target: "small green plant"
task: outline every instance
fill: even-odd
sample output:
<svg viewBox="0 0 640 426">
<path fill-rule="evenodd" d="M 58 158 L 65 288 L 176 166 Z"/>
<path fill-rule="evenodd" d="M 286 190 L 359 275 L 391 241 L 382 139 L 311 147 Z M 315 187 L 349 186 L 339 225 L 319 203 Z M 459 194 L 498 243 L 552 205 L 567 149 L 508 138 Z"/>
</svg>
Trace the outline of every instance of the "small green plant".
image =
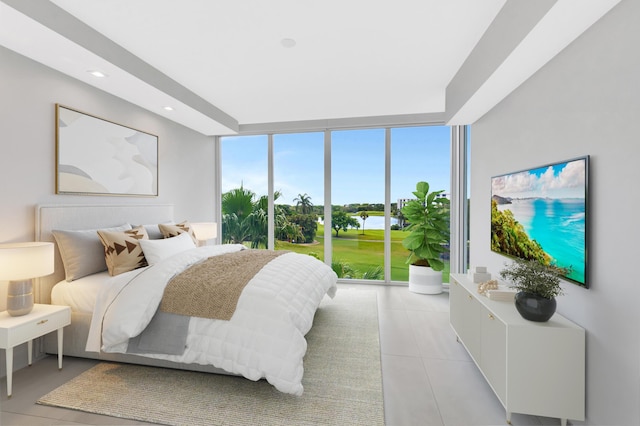
<svg viewBox="0 0 640 426">
<path fill-rule="evenodd" d="M 350 264 L 340 259 L 333 259 L 331 265 L 333 270 L 339 278 L 352 279 L 356 278 L 356 272 Z"/>
<path fill-rule="evenodd" d="M 552 299 L 560 295 L 564 294 L 560 285 L 560 278 L 568 273 L 571 270 L 567 268 L 562 268 L 550 265 L 545 265 L 536 260 L 528 260 L 516 259 L 511 263 L 507 265 L 499 274 L 504 279 L 513 282 L 510 287 L 522 292 L 538 295 L 548 299 Z"/>
<path fill-rule="evenodd" d="M 371 280 L 383 280 L 384 278 L 384 271 L 382 267 L 383 266 L 377 265 L 379 266 L 371 267 L 366 271 L 362 274 L 362 279 Z"/>
<path fill-rule="evenodd" d="M 436 271 L 442 271 L 445 265 L 440 256 L 448 250 L 447 246 L 449 242 L 449 200 L 441 196 L 444 191 L 442 190 L 429 193 L 429 186 L 427 182 L 421 181 L 416 184 L 416 189 L 413 193 L 417 199 L 409 201 L 401 210 L 402 214 L 409 224 L 406 228 L 411 233 L 401 241 L 403 246 L 412 252 L 406 262 L 416 265 L 429 266 Z M 413 260 L 414 256 L 417 260 Z"/>
</svg>

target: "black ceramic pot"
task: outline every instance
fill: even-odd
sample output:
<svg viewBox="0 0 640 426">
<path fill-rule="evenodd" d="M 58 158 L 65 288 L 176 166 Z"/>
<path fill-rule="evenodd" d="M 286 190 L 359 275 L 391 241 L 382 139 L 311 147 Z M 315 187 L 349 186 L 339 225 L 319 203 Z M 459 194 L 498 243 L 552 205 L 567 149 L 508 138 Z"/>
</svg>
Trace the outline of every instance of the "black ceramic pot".
<svg viewBox="0 0 640 426">
<path fill-rule="evenodd" d="M 523 318 L 531 321 L 542 322 L 548 321 L 553 315 L 555 313 L 557 304 L 555 298 L 549 299 L 534 294 L 523 292 L 518 292 L 515 296 L 515 304 L 516 308 Z"/>
</svg>

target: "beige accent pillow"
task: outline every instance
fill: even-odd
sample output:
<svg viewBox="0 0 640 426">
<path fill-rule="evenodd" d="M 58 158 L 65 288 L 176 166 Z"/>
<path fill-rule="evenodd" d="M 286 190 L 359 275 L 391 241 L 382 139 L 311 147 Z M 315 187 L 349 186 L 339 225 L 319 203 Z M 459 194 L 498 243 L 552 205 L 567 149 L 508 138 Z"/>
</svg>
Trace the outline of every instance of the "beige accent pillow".
<svg viewBox="0 0 640 426">
<path fill-rule="evenodd" d="M 97 231 L 104 248 L 104 254 L 109 273 L 112 277 L 141 267 L 147 266 L 147 262 L 145 258 L 139 242 L 142 239 L 148 239 L 148 235 L 143 225 L 135 228 L 121 232 Z"/>
<path fill-rule="evenodd" d="M 98 229 L 89 229 L 85 230 L 51 230 L 54 236 L 61 256 L 65 272 L 66 280 L 69 282 L 89 275 L 107 270 L 107 266 L 105 262 L 104 248 L 97 233 Z M 101 229 L 104 231 L 122 231 L 132 229 L 128 223 L 121 226 Z"/>
<path fill-rule="evenodd" d="M 182 233 L 186 233 L 190 235 L 195 244 L 198 244 L 196 239 L 192 227 L 188 221 L 184 221 L 177 224 L 158 224 L 159 229 L 165 238 L 169 238 L 177 236 Z"/>
</svg>

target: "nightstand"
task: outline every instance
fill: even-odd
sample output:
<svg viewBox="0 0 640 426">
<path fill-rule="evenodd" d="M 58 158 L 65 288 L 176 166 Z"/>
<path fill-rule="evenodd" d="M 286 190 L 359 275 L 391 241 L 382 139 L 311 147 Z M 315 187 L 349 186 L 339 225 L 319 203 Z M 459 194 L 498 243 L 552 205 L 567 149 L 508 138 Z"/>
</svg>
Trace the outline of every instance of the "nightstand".
<svg viewBox="0 0 640 426">
<path fill-rule="evenodd" d="M 33 310 L 28 314 L 21 316 L 14 317 L 9 315 L 6 311 L 0 312 L 0 348 L 6 349 L 7 394 L 10 398 L 12 394 L 13 350 L 14 347 L 28 341 L 28 365 L 32 364 L 33 339 L 37 338 L 53 331 L 57 329 L 58 345 L 58 367 L 62 370 L 63 327 L 70 324 L 70 320 L 71 314 L 70 307 L 65 306 L 38 304 L 34 304 Z"/>
</svg>

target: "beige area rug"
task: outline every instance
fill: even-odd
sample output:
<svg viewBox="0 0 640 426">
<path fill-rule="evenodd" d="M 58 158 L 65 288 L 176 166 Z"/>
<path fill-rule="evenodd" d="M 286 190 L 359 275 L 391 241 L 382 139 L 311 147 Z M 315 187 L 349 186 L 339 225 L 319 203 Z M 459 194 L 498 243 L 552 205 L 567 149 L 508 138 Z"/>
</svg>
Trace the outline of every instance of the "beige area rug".
<svg viewBox="0 0 640 426">
<path fill-rule="evenodd" d="M 313 329 L 307 334 L 308 348 L 304 362 L 305 372 L 303 380 L 304 394 L 298 397 L 281 393 L 265 381 L 254 382 L 238 377 L 114 363 L 101 363 L 41 398 L 37 403 L 128 419 L 172 425 L 384 425 L 384 418 L 376 292 L 340 289 L 333 301 L 325 297 L 315 316 Z"/>
</svg>

